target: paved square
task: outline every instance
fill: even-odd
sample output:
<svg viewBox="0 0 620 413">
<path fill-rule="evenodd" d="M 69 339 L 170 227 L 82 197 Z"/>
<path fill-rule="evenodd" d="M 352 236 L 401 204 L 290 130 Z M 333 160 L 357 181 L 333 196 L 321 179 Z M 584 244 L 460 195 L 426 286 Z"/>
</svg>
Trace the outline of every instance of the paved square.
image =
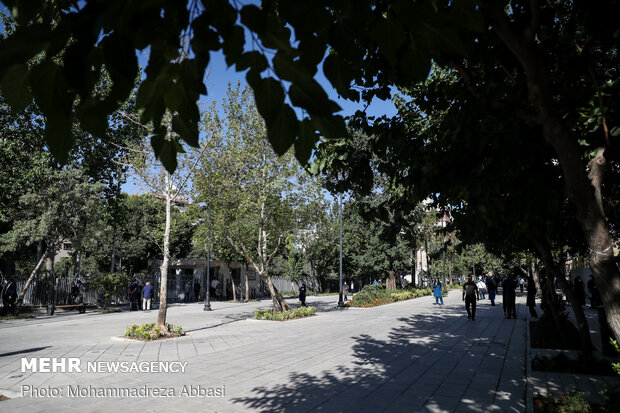
<svg viewBox="0 0 620 413">
<path fill-rule="evenodd" d="M 252 320 L 254 310 L 269 307 L 270 301 L 243 304 L 214 302 L 212 312 L 203 312 L 201 303 L 171 305 L 168 314 L 169 322 L 183 326 L 189 335 L 178 339 L 142 343 L 118 338 L 129 324 L 155 321 L 157 311 L 102 314 L 60 314 L 54 317 L 0 322 L 0 393 L 20 396 L 23 389 L 57 391 L 59 397 L 33 396 L 32 392 L 0 403 L 1 410 L 16 412 L 112 411 L 116 409 L 157 412 L 243 412 L 254 411 L 299 412 L 321 411 L 326 412 L 524 412 L 526 393 L 526 317 L 523 305 L 524 297 L 518 297 L 517 320 L 504 320 L 500 299 L 497 307 L 491 307 L 488 300 L 480 300 L 475 321 L 468 320 L 459 291 L 452 291 L 442 307 L 430 296 L 374 308 L 335 310 L 337 297 L 308 297 L 308 304 L 318 306 L 317 317 L 283 322 Z M 188 362 L 184 373 L 67 373 L 22 372 L 21 359 L 36 357 L 78 357 L 82 361 L 184 361 Z M 174 392 L 174 397 L 96 397 L 96 391 L 111 391 L 124 388 L 137 389 L 145 392 L 160 389 Z"/>
</svg>

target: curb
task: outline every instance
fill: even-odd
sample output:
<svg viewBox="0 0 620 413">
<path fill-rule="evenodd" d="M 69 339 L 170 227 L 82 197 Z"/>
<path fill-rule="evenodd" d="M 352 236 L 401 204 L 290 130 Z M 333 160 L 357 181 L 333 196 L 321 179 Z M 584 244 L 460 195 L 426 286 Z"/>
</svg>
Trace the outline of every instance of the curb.
<svg viewBox="0 0 620 413">
<path fill-rule="evenodd" d="M 532 371 L 532 354 L 530 334 L 530 320 L 528 317 L 526 320 L 526 401 L 525 399 L 526 411 L 528 413 L 534 413 L 533 398 L 534 400 L 533 394 Z"/>
</svg>

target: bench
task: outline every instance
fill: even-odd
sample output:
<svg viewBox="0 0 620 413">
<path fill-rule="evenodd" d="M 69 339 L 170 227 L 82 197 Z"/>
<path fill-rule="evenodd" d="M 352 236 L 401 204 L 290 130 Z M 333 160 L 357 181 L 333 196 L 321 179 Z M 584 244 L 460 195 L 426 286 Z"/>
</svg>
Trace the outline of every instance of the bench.
<svg viewBox="0 0 620 413">
<path fill-rule="evenodd" d="M 86 309 L 86 305 L 83 303 L 79 303 L 81 304 L 62 305 L 58 305 L 54 306 L 49 305 L 47 308 L 47 315 L 53 316 L 56 308 L 68 309 L 72 309 L 73 308 L 78 309 L 79 313 L 81 314 L 85 313 Z"/>
</svg>

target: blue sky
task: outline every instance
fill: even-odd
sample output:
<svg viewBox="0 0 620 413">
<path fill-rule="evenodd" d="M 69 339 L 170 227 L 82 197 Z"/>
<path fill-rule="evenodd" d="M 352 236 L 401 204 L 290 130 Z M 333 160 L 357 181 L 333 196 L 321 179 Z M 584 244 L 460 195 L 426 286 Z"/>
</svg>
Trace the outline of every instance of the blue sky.
<svg viewBox="0 0 620 413">
<path fill-rule="evenodd" d="M 247 84 L 245 80 L 245 72 L 238 73 L 232 68 L 228 68 L 221 52 L 212 53 L 209 69 L 210 74 L 205 83 L 207 88 L 208 95 L 200 97 L 200 103 L 206 106 L 210 105 L 213 100 L 220 102 L 225 98 L 227 89 L 229 83 L 235 84 L 239 81 L 243 87 Z M 357 111 L 364 109 L 364 104 L 349 101 L 339 98 L 337 94 L 326 79 L 320 69 L 316 76 L 316 80 L 321 84 L 331 99 L 337 102 L 343 110 L 339 114 L 345 117 L 351 115 Z M 396 109 L 394 105 L 391 101 L 385 101 L 375 98 L 366 110 L 368 116 L 380 116 L 385 115 L 392 116 L 396 114 Z M 148 51 L 138 52 L 139 63 L 145 68 L 148 64 Z M 123 188 L 126 192 L 134 193 L 140 191 L 135 185 L 128 183 Z M 0 12 L 7 13 L 8 11 L 1 0 L 0 1 Z M 241 3 L 256 3 L 256 0 L 246 0 Z M 253 43 L 248 39 L 246 46 Z"/>
<path fill-rule="evenodd" d="M 205 82 L 208 94 L 201 97 L 200 102 L 206 106 L 210 105 L 213 101 L 221 102 L 225 98 L 229 83 L 235 84 L 239 81 L 242 86 L 247 85 L 245 78 L 245 72 L 236 72 L 234 67 L 227 67 L 224 57 L 221 52 L 216 53 L 212 53 L 211 61 L 208 69 L 209 75 Z M 321 84 L 330 98 L 338 103 L 342 109 L 339 114 L 346 117 L 353 114 L 358 110 L 364 110 L 364 103 L 357 103 L 342 99 L 338 95 L 324 76 L 320 69 L 316 77 L 317 81 Z M 396 114 L 396 109 L 394 105 L 391 101 L 385 101 L 375 98 L 366 110 L 369 116 L 380 116 L 385 115 L 392 116 Z M 140 192 L 140 189 L 130 181 L 122 187 L 124 191 L 130 193 Z M 146 66 L 149 62 L 145 52 L 139 55 L 139 61 L 142 66 Z"/>
</svg>

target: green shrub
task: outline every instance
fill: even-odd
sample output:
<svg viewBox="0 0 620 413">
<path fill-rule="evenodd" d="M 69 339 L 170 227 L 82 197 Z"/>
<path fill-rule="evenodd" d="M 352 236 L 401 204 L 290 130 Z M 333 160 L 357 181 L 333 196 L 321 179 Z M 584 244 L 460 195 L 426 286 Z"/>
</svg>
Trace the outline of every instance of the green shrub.
<svg viewBox="0 0 620 413">
<path fill-rule="evenodd" d="M 94 289 L 102 292 L 102 296 L 103 298 L 101 304 L 104 309 L 109 308 L 111 296 L 125 294 L 130 281 L 130 277 L 121 273 L 109 273 L 107 274 L 98 274 L 89 279 L 89 286 Z"/>
<path fill-rule="evenodd" d="M 372 307 L 399 301 L 430 295 L 432 291 L 428 288 L 422 289 L 408 289 L 386 290 L 382 284 L 376 284 L 374 285 L 367 285 L 359 293 L 355 294 L 352 300 L 347 303 L 347 306 L 354 307 Z"/>
<path fill-rule="evenodd" d="M 620 385 L 615 383 L 605 384 L 605 389 L 601 393 L 605 399 L 608 411 L 620 412 Z M 611 367 L 615 372 L 616 374 L 620 375 L 620 362 L 611 362 Z M 610 339 L 611 344 L 614 348 L 619 355 L 620 353 L 620 348 L 616 340 Z"/>
<path fill-rule="evenodd" d="M 573 392 L 568 395 L 562 395 L 558 400 L 551 393 L 546 396 L 543 396 L 539 394 L 534 398 L 534 411 L 537 412 L 554 413 L 558 412 L 567 413 L 588 413 L 592 412 L 592 406 L 584 397 L 582 393 L 578 392 Z"/>
<path fill-rule="evenodd" d="M 261 320 L 283 321 L 293 319 L 306 317 L 310 316 L 315 315 L 316 311 L 316 307 L 310 306 L 312 307 L 299 307 L 288 311 L 276 312 L 272 309 L 267 309 L 256 311 L 254 315 L 256 319 Z"/>
<path fill-rule="evenodd" d="M 125 335 L 127 337 L 131 337 L 143 340 L 154 340 L 158 339 L 162 337 L 173 337 L 185 335 L 181 327 L 170 324 L 166 324 L 169 334 L 167 335 L 162 332 L 161 328 L 154 323 L 146 323 L 148 324 L 137 325 L 133 325 L 127 328 Z"/>
</svg>

